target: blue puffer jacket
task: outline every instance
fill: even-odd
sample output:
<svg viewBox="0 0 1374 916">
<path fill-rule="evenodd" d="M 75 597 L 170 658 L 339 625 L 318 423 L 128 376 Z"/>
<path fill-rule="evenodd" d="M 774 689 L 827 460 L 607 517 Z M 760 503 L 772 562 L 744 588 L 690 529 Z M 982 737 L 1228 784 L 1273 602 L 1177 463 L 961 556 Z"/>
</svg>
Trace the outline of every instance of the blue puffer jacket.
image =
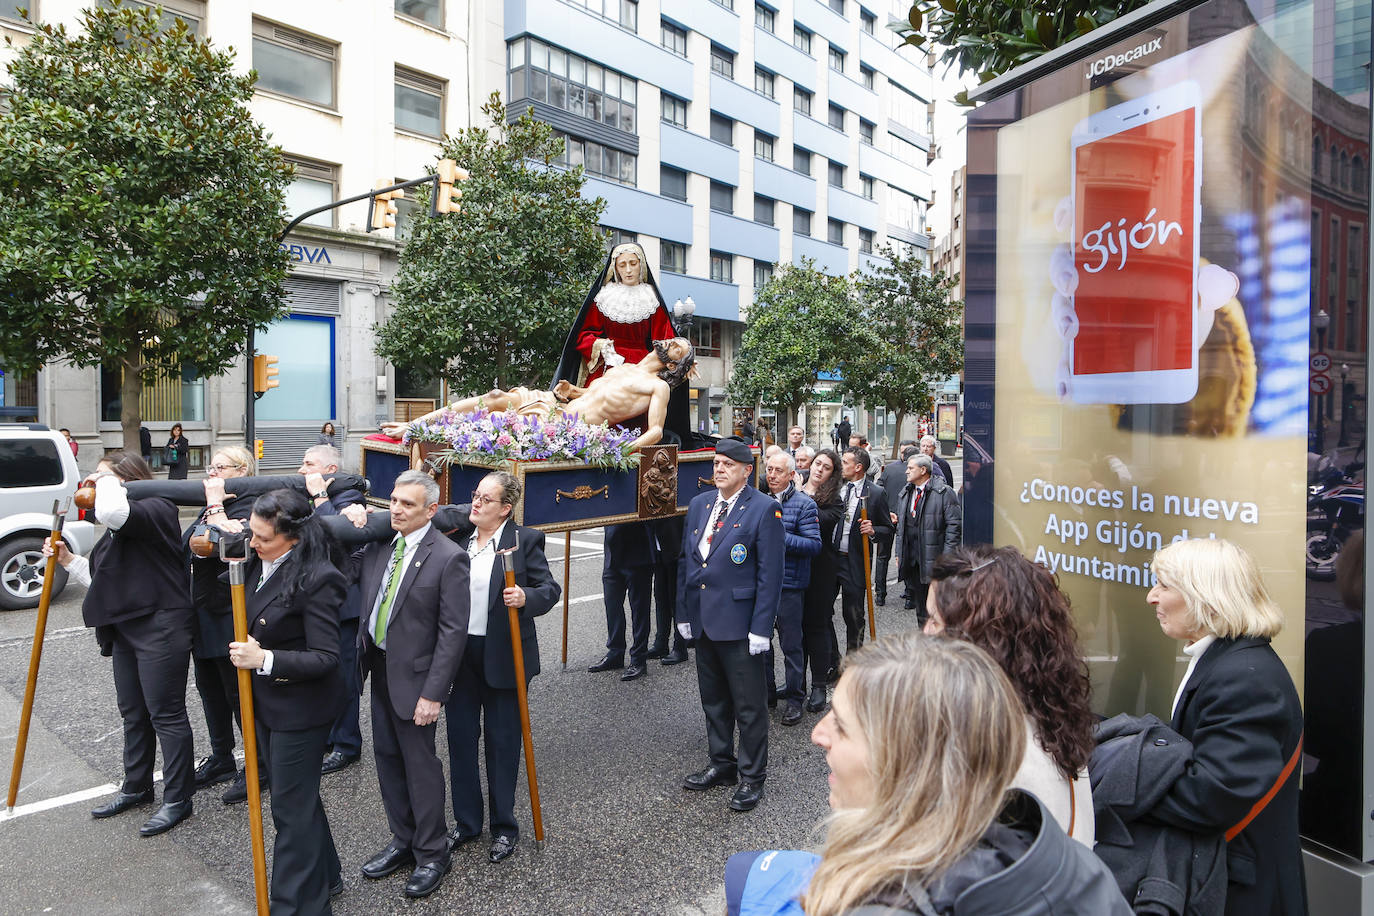
<svg viewBox="0 0 1374 916">
<path fill-rule="evenodd" d="M 817 508 L 813 499 L 793 486 L 782 494 L 784 500 L 780 505 L 784 530 L 786 558 L 783 585 L 783 589 L 804 589 L 809 585 L 811 558 L 820 552 L 822 546 Z"/>
</svg>

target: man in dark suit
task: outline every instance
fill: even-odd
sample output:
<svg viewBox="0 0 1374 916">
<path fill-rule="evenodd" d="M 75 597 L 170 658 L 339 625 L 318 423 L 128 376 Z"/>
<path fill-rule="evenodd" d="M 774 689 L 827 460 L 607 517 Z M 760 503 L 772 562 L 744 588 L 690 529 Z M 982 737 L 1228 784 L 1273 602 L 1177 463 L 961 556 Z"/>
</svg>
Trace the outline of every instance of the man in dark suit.
<svg viewBox="0 0 1374 916">
<path fill-rule="evenodd" d="M 450 867 L 446 836 L 444 771 L 435 751 L 435 726 L 441 707 L 448 699 L 465 648 L 469 609 L 469 563 L 467 554 L 430 524 L 437 507 L 439 486 L 423 472 L 407 471 L 398 476 L 391 495 L 391 524 L 397 535 L 391 542 L 367 546 L 360 564 L 360 594 L 368 611 L 358 639 L 360 682 L 372 675 L 371 713 L 375 755 L 382 798 L 393 837 L 390 843 L 363 866 L 363 875 L 378 880 L 413 862 L 416 866 L 404 890 L 408 897 L 423 897 L 435 890 Z"/>
<path fill-rule="evenodd" d="M 840 499 L 846 510 L 845 518 L 835 529 L 835 546 L 840 555 L 839 575 L 842 595 L 842 611 L 846 626 L 848 651 L 862 644 L 867 623 L 865 571 L 861 538 L 866 537 L 873 539 L 891 535 L 892 531 L 886 495 L 881 487 L 867 479 L 871 459 L 867 451 L 856 446 L 844 450 L 841 461 L 841 473 L 846 483 L 840 487 Z M 861 507 L 866 507 L 868 519 L 862 519 Z"/>
<path fill-rule="evenodd" d="M 848 416 L 846 414 L 836 428 L 836 436 L 837 448 L 842 448 L 847 447 L 852 431 L 852 427 Z"/>
<path fill-rule="evenodd" d="M 890 498 L 901 490 L 906 481 L 906 461 L 919 450 L 914 440 L 903 440 L 900 444 L 900 458 L 888 462 L 877 476 L 876 481 Z M 873 580 L 876 606 L 885 607 L 888 573 L 893 546 L 893 538 L 889 535 L 876 538 L 876 553 L 874 559 Z M 903 599 L 907 601 L 908 593 L 904 590 Z"/>
<path fill-rule="evenodd" d="M 322 761 L 321 772 L 328 773 L 345 768 L 358 760 L 361 754 L 362 741 L 359 723 L 361 685 L 357 680 L 357 639 L 361 602 L 358 584 L 351 583 L 339 611 L 340 648 L 339 665 L 345 681 L 347 701 L 333 724 L 329 736 L 329 748 Z M 341 490 L 331 495 L 328 487 L 339 470 L 340 455 L 338 449 L 329 444 L 319 444 L 305 451 L 298 473 L 305 477 L 306 488 L 316 516 L 325 517 L 337 515 L 347 506 L 364 504 L 363 493 L 351 488 Z M 361 560 L 360 548 L 353 558 L 354 563 Z"/>
<path fill-rule="evenodd" d="M 950 487 L 954 485 L 952 470 L 948 462 L 942 457 L 937 454 L 937 441 L 933 436 L 925 435 L 920 442 L 920 451 L 931 458 L 933 468 L 932 473 L 943 478 Z"/>
<path fill-rule="evenodd" d="M 729 804 L 736 811 L 751 811 L 762 797 L 767 765 L 767 701 L 763 654 L 769 647 L 783 584 L 785 549 L 781 510 L 773 499 L 746 484 L 752 470 L 753 454 L 743 441 L 729 437 L 718 442 L 712 471 L 717 492 L 700 494 L 689 504 L 679 567 L 680 622 L 677 627 L 685 639 L 695 638 L 699 689 L 707 726 L 710 761 L 707 767 L 684 778 L 684 789 L 697 790 L 740 783 Z M 740 734 L 738 758 L 733 744 L 736 725 Z"/>
<path fill-rule="evenodd" d="M 604 529 L 603 597 L 608 633 L 605 656 L 587 670 L 594 672 L 624 668 L 626 647 L 625 598 L 629 599 L 631 620 L 630 665 L 620 677 L 625 681 L 636 679 L 647 673 L 647 657 L 651 618 L 652 582 L 655 558 L 652 536 L 646 523 L 633 522 L 620 525 L 608 526 Z"/>
<path fill-rule="evenodd" d="M 906 585 L 910 597 L 905 600 L 904 608 L 917 610 L 918 621 L 923 627 L 927 617 L 926 602 L 931 580 L 931 571 L 937 557 L 960 544 L 962 532 L 962 513 L 957 493 L 941 478 L 933 476 L 931 458 L 922 454 L 915 454 L 908 459 L 906 483 L 893 503 L 896 531 L 895 540 L 898 553 L 898 573 Z"/>
<path fill-rule="evenodd" d="M 656 633 L 654 641 L 647 655 L 648 659 L 660 658 L 663 665 L 677 665 L 689 658 L 686 642 L 676 628 L 678 585 L 677 579 L 680 562 L 684 520 L 683 516 L 672 516 L 647 522 L 655 553 L 653 590 Z"/>
</svg>

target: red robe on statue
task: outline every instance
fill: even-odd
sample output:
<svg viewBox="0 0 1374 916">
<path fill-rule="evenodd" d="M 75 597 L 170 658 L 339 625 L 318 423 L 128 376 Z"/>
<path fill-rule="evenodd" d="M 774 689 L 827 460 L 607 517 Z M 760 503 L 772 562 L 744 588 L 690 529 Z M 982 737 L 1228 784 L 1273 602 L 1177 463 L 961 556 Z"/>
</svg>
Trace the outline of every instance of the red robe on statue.
<svg viewBox="0 0 1374 916">
<path fill-rule="evenodd" d="M 626 363 L 637 363 L 649 354 L 654 340 L 666 340 L 676 336 L 668 311 L 660 304 L 647 319 L 630 323 L 617 322 L 606 316 L 597 305 L 589 310 L 585 322 L 576 334 L 575 345 L 587 365 L 591 366 L 594 358 L 593 349 L 598 339 L 607 338 L 614 343 L 615 352 L 624 358 Z M 595 367 L 589 370 L 585 385 L 602 375 L 607 367 L 599 352 L 595 361 Z"/>
</svg>

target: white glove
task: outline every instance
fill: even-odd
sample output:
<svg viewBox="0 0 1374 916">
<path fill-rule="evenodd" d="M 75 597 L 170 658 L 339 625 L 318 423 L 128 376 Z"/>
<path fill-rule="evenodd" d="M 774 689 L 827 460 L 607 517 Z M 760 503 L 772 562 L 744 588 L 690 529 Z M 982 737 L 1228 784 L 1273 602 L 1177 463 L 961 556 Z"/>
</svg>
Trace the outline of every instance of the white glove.
<svg viewBox="0 0 1374 916">
<path fill-rule="evenodd" d="M 691 627 L 689 623 L 679 623 L 677 626 L 678 631 L 684 639 L 690 640 L 692 637 Z"/>
<path fill-rule="evenodd" d="M 748 637 L 749 643 L 749 655 L 758 655 L 767 651 L 770 646 L 770 641 L 768 638 L 749 633 Z"/>
</svg>

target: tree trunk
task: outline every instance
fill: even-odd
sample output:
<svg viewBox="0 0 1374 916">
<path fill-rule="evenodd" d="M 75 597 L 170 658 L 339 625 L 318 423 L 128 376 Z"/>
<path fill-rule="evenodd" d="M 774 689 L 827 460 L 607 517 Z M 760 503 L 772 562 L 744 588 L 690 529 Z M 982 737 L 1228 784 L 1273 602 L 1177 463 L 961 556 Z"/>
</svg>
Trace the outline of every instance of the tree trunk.
<svg viewBox="0 0 1374 916">
<path fill-rule="evenodd" d="M 141 453 L 139 430 L 141 425 L 142 361 L 141 349 L 135 342 L 120 358 L 119 363 L 122 370 L 121 393 L 121 422 L 123 433 L 123 446 L 126 451 L 136 455 Z"/>
<path fill-rule="evenodd" d="M 497 349 L 497 375 L 495 387 L 501 390 L 507 390 L 509 386 L 508 373 L 508 357 L 509 343 L 506 337 L 503 335 L 498 338 Z"/>
<path fill-rule="evenodd" d="M 892 452 L 891 458 L 895 460 L 899 458 L 902 425 L 906 416 L 906 411 L 899 408 L 896 412 L 897 417 L 893 439 Z"/>
</svg>

